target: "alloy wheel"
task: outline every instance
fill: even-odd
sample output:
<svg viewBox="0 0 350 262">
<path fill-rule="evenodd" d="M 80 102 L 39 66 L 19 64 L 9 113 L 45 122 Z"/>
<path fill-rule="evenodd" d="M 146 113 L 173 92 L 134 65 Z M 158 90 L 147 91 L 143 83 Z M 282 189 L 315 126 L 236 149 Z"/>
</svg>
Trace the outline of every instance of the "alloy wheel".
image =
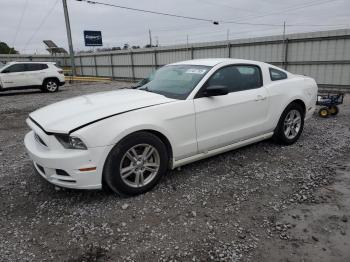
<svg viewBox="0 0 350 262">
<path fill-rule="evenodd" d="M 46 85 L 47 90 L 50 92 L 54 92 L 58 89 L 56 88 L 58 87 L 56 82 L 54 81 L 48 81 Z"/>
<path fill-rule="evenodd" d="M 132 147 L 124 154 L 120 163 L 120 169 L 119 171 L 123 182 L 129 186 L 136 188 L 142 187 L 150 183 L 156 176 L 158 172 L 160 165 L 160 158 L 159 153 L 157 149 L 151 145 L 147 144 L 139 144 Z"/>
<path fill-rule="evenodd" d="M 287 115 L 284 121 L 284 133 L 287 139 L 294 139 L 298 134 L 300 130 L 301 126 L 302 119 L 301 118 L 301 114 L 298 110 L 292 109 Z"/>
</svg>

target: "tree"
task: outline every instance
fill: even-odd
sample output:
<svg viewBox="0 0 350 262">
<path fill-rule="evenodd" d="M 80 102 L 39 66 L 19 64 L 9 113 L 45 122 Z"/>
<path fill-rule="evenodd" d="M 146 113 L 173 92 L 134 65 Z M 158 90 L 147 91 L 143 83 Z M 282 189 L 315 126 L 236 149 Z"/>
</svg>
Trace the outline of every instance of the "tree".
<svg viewBox="0 0 350 262">
<path fill-rule="evenodd" d="M 18 50 L 17 52 L 14 48 L 10 48 L 5 42 L 0 42 L 0 54 L 18 54 Z"/>
</svg>

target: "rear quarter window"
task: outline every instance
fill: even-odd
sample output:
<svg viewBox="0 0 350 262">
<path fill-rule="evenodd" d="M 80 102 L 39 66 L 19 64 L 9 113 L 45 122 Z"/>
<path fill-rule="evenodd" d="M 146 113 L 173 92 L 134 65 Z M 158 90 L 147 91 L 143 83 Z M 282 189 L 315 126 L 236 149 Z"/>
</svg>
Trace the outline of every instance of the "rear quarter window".
<svg viewBox="0 0 350 262">
<path fill-rule="evenodd" d="M 56 64 L 52 64 L 53 68 L 60 69 L 58 70 L 62 70 L 64 69 L 60 66 Z"/>
<path fill-rule="evenodd" d="M 273 68 L 269 68 L 270 76 L 271 80 L 274 81 L 280 80 L 287 79 L 287 74 L 284 72 L 280 70 Z"/>
</svg>

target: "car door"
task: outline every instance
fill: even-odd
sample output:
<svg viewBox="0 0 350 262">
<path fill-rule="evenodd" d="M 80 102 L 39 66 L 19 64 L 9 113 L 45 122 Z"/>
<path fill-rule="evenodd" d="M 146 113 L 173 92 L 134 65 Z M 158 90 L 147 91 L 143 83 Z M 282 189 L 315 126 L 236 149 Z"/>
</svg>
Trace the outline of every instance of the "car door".
<svg viewBox="0 0 350 262">
<path fill-rule="evenodd" d="M 268 101 L 267 92 L 263 85 L 262 73 L 260 67 L 256 65 L 245 64 L 243 65 L 231 65 L 220 68 L 213 74 L 195 97 L 194 102 L 196 117 L 196 122 L 198 149 L 200 153 L 257 136 L 265 132 L 267 119 Z M 224 86 L 230 91 L 226 95 L 207 97 L 203 96 L 204 90 L 210 86 Z"/>
<path fill-rule="evenodd" d="M 3 88 L 7 88 L 25 86 L 27 85 L 27 78 L 25 72 L 25 65 L 20 63 L 16 64 L 14 64 L 7 67 L 2 70 L 0 74 L 0 79 L 1 77 L 2 81 Z"/>
<path fill-rule="evenodd" d="M 44 69 L 46 69 L 49 67 L 45 64 L 35 63 L 28 63 L 24 66 L 26 66 L 26 71 L 27 81 L 28 85 L 35 86 L 42 85 L 44 77 L 45 77 L 45 73 Z"/>
</svg>

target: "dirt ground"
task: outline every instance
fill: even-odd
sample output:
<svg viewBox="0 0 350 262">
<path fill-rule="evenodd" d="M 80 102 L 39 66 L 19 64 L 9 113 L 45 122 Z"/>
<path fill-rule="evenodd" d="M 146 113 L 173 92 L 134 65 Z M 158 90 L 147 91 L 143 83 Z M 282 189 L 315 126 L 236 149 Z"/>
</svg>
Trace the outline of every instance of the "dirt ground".
<svg viewBox="0 0 350 262">
<path fill-rule="evenodd" d="M 48 94 L 37 91 L 17 91 L 0 94 L 0 261 L 252 261 L 315 262 L 350 261 L 350 97 L 348 96 L 337 117 L 322 119 L 316 115 L 306 123 L 304 131 L 299 141 L 291 146 L 282 146 L 266 141 L 191 164 L 170 172 L 155 189 L 146 194 L 131 198 L 122 198 L 106 191 L 86 191 L 59 189 L 43 180 L 34 170 L 23 145 L 24 134 L 29 131 L 25 121 L 28 113 L 48 104 L 74 96 L 101 91 L 114 90 L 128 83 L 113 82 L 108 84 L 68 85 L 55 94 Z"/>
</svg>

